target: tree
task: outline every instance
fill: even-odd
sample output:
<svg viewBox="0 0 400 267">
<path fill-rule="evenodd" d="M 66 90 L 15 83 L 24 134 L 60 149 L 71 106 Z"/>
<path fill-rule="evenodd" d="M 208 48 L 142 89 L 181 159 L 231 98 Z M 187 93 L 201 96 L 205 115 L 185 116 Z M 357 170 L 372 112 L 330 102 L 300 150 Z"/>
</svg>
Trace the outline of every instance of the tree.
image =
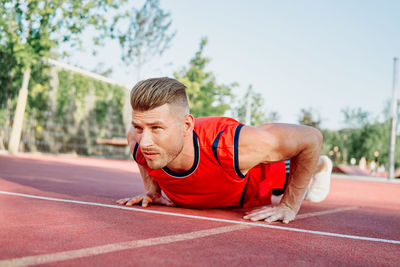
<svg viewBox="0 0 400 267">
<path fill-rule="evenodd" d="M 0 107 L 4 107 L 8 100 L 14 98 L 18 91 L 14 89 L 16 87 L 16 83 L 20 83 L 20 81 L 16 78 L 21 76 L 19 68 L 18 70 L 16 57 L 12 54 L 6 46 L 0 44 L 0 103 Z"/>
<path fill-rule="evenodd" d="M 386 118 L 384 122 L 380 122 L 370 113 L 359 108 L 347 109 L 342 110 L 345 122 L 348 126 L 347 128 L 336 131 L 323 130 L 324 140 L 323 149 L 322 147 L 323 153 L 329 153 L 336 145 L 341 150 L 343 161 L 347 162 L 352 158 L 359 160 L 364 157 L 369 161 L 376 160 L 376 152 L 380 153 L 377 159 L 382 166 L 388 163 L 389 143 L 389 136 L 390 120 Z M 396 151 L 395 161 L 396 165 L 400 165 L 400 150 Z"/>
<path fill-rule="evenodd" d="M 170 17 L 170 13 L 166 12 L 160 8 L 159 0 L 147 0 L 140 9 L 133 8 L 131 12 L 123 14 L 115 17 L 114 22 L 111 28 L 111 36 L 114 38 L 118 38 L 122 49 L 122 60 L 128 64 L 136 64 L 137 80 L 140 81 L 142 66 L 152 57 L 156 55 L 162 55 L 163 53 L 168 47 L 176 32 L 169 33 L 169 31 L 172 21 Z M 128 25 L 124 30 L 123 25 Z"/>
<path fill-rule="evenodd" d="M 128 65 L 134 65 L 136 70 L 136 76 L 138 82 L 141 78 L 141 73 L 143 65 L 156 55 L 161 56 L 168 47 L 176 32 L 169 32 L 172 21 L 169 13 L 160 8 L 159 0 L 146 0 L 140 9 L 133 8 L 129 11 L 116 15 L 110 28 L 109 36 L 119 41 L 122 51 L 121 59 Z M 131 109 L 129 101 L 124 101 L 124 121 L 127 130 L 130 126 L 130 119 Z M 127 91 L 124 99 L 129 99 L 129 94 Z M 129 147 L 127 151 L 129 154 Z"/>
<path fill-rule="evenodd" d="M 371 114 L 367 111 L 362 110 L 360 107 L 351 109 L 352 108 L 348 107 L 341 110 L 344 116 L 344 121 L 347 126 L 351 128 L 360 128 L 362 127 L 371 120 Z"/>
<path fill-rule="evenodd" d="M 231 90 L 238 84 L 234 82 L 228 85 L 222 84 L 218 84 L 214 74 L 206 71 L 206 65 L 209 63 L 210 59 L 203 56 L 204 48 L 208 42 L 207 38 L 202 38 L 200 44 L 199 50 L 195 54 L 195 56 L 190 60 L 189 67 L 174 73 L 175 78 L 187 87 L 187 91 L 190 109 L 192 114 L 197 117 L 208 116 L 219 116 L 224 115 L 225 112 L 230 109 L 230 104 L 232 101 L 233 96 Z"/>
<path fill-rule="evenodd" d="M 357 159 L 364 157 L 368 160 L 375 160 L 375 152 L 379 153 L 378 161 L 382 164 L 388 164 L 389 142 L 389 131 L 390 125 L 389 121 L 383 122 L 373 121 L 375 122 L 369 122 L 365 124 L 359 129 L 352 129 L 350 133 L 349 138 L 348 150 L 349 158 L 353 157 Z M 398 164 L 400 161 L 399 155 L 400 155 L 399 151 L 396 151 L 396 163 Z"/>
<path fill-rule="evenodd" d="M 243 98 L 240 99 L 238 104 L 234 112 L 235 116 L 239 121 L 244 122 L 246 121 L 246 117 L 248 106 L 248 99 L 250 102 L 250 110 L 251 116 L 250 121 L 250 125 L 259 125 L 278 120 L 279 116 L 277 112 L 272 111 L 266 114 L 264 107 L 264 99 L 260 93 L 256 92 L 252 89 L 252 85 L 250 85 L 247 90 Z"/>
<path fill-rule="evenodd" d="M 0 6 L 0 45 L 7 57 L 15 59 L 15 65 L 20 69 L 23 74 L 22 85 L 18 94 L 18 100 L 11 134 L 9 144 L 9 149 L 10 153 L 16 153 L 18 149 L 26 103 L 29 83 L 32 67 L 38 65 L 42 64 L 42 59 L 49 57 L 51 50 L 55 48 L 62 42 L 69 42 L 73 45 L 80 44 L 79 36 L 88 26 L 92 26 L 96 29 L 105 29 L 106 20 L 103 15 L 109 10 L 121 6 L 119 5 L 127 0 L 86 0 L 82 1 L 78 0 L 31 0 L 27 1 L 13 0 L 4 0 Z"/>
<path fill-rule="evenodd" d="M 318 129 L 320 129 L 320 125 L 321 121 L 319 114 L 317 114 L 312 108 L 304 109 L 305 108 L 301 109 L 299 117 L 298 122 L 303 125 L 306 125 L 314 127 Z"/>
</svg>

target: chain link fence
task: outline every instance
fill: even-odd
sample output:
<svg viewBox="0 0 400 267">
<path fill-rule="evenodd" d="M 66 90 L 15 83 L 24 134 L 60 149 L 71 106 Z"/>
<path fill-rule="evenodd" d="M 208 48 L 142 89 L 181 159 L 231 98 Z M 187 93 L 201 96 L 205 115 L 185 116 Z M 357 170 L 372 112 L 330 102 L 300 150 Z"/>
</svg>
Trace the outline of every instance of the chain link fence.
<svg viewBox="0 0 400 267">
<path fill-rule="evenodd" d="M 97 157 L 118 158 L 126 158 L 130 155 L 128 148 L 121 141 L 116 145 L 111 145 L 103 140 L 125 140 L 126 128 L 124 108 L 126 93 L 126 88 L 116 84 L 90 77 L 81 73 L 74 67 L 73 71 L 66 69 L 64 64 L 62 68 L 52 65 L 50 73 L 50 78 L 47 84 L 30 81 L 28 102 L 25 114 L 19 149 L 22 152 L 34 152 L 58 154 L 73 154 Z M 12 127 L 15 103 L 10 100 L 0 106 L 0 150 L 7 150 Z M 104 142 L 99 142 L 100 138 Z"/>
</svg>

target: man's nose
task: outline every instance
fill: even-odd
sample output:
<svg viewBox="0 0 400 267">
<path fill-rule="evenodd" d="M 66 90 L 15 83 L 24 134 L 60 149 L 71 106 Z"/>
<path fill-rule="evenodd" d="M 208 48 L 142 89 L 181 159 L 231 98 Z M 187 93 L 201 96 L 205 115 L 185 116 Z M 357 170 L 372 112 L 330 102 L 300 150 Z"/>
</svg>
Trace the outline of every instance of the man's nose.
<svg viewBox="0 0 400 267">
<path fill-rule="evenodd" d="M 149 147 L 153 145 L 154 144 L 152 138 L 152 136 L 150 132 L 146 130 L 144 130 L 140 139 L 140 147 Z"/>
</svg>

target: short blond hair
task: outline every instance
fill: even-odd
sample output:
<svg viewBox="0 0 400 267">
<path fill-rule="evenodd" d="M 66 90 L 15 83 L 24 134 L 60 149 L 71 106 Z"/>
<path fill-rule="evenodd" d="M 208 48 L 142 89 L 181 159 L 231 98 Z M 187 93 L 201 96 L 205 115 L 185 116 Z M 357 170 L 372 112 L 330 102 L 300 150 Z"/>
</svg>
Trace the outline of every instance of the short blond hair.
<svg viewBox="0 0 400 267">
<path fill-rule="evenodd" d="M 165 104 L 177 105 L 182 107 L 189 111 L 189 109 L 186 91 L 186 86 L 181 83 L 175 79 L 170 78 L 166 77 L 160 78 L 152 78 L 138 82 L 132 89 L 130 93 L 130 100 L 133 110 L 147 111 L 156 108 Z"/>
</svg>

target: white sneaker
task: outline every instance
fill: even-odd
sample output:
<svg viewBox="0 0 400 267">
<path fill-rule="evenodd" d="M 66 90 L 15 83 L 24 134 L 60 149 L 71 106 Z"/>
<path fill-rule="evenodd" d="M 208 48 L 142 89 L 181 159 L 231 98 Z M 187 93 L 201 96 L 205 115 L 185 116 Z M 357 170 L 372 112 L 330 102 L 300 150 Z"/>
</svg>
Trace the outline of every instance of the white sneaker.
<svg viewBox="0 0 400 267">
<path fill-rule="evenodd" d="M 325 162 L 326 165 L 323 171 L 317 173 L 313 176 L 312 181 L 307 193 L 306 198 L 307 199 L 312 202 L 320 202 L 324 200 L 327 196 L 329 192 L 330 188 L 330 181 L 332 169 L 332 161 L 326 156 L 321 156 L 321 157 Z"/>
</svg>

